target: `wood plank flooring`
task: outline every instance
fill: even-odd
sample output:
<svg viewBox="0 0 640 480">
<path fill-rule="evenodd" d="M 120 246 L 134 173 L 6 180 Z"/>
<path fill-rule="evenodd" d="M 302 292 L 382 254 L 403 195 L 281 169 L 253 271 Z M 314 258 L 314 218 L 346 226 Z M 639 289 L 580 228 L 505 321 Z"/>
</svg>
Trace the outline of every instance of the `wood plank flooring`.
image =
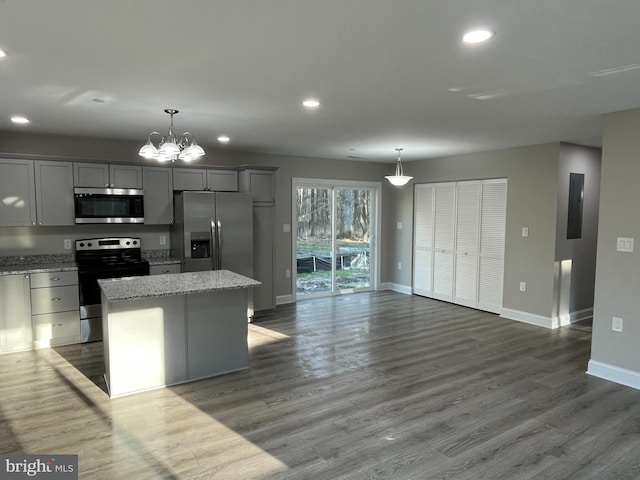
<svg viewBox="0 0 640 480">
<path fill-rule="evenodd" d="M 305 301 L 279 307 L 274 314 L 250 326 L 250 370 L 110 401 L 104 391 L 101 343 L 69 346 L 0 356 L 0 453 L 79 454 L 80 479 L 450 479 L 640 479 L 640 391 L 585 375 L 590 349 L 590 331 L 566 327 L 552 331 L 505 320 L 491 314 L 418 297 L 384 291 Z"/>
</svg>

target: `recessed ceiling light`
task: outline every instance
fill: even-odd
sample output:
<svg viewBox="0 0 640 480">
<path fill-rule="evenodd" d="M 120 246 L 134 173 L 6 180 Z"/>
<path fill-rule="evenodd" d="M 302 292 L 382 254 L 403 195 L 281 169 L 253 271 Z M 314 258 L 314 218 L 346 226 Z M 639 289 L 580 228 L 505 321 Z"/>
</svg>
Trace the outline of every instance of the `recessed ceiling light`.
<svg viewBox="0 0 640 480">
<path fill-rule="evenodd" d="M 469 31 L 463 35 L 463 42 L 471 44 L 481 43 L 486 41 L 495 36 L 495 32 L 490 30 L 484 29 L 479 29 L 475 30 Z"/>
<path fill-rule="evenodd" d="M 20 124 L 22 125 L 30 123 L 30 122 L 26 117 L 22 116 L 13 116 L 12 118 L 11 116 L 11 121 L 15 124 Z"/>
<path fill-rule="evenodd" d="M 305 99 L 302 103 L 305 108 L 314 109 L 314 108 L 318 108 L 320 106 L 320 102 L 316 99 L 310 98 L 309 99 Z"/>
<path fill-rule="evenodd" d="M 227 143 L 230 141 L 230 137 L 225 135 L 222 135 L 217 138 L 217 140 L 221 143 Z"/>
<path fill-rule="evenodd" d="M 0 58 L 5 57 L 8 55 L 1 49 L 0 50 Z"/>
</svg>

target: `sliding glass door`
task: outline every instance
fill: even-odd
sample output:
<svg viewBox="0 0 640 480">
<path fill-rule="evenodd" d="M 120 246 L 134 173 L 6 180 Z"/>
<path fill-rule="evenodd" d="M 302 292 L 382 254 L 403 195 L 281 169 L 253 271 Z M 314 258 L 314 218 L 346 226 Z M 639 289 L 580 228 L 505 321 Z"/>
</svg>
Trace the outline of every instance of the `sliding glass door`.
<svg viewBox="0 0 640 480">
<path fill-rule="evenodd" d="M 296 269 L 295 284 L 297 297 L 322 296 L 371 289 L 375 286 L 376 244 L 378 184 L 330 182 L 294 179 L 295 254 Z"/>
</svg>

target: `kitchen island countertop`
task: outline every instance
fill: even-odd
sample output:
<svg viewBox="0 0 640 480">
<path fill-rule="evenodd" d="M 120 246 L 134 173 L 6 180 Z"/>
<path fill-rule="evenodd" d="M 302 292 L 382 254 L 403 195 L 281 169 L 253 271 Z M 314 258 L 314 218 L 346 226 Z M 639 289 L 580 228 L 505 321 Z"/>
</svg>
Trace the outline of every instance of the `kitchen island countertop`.
<svg viewBox="0 0 640 480">
<path fill-rule="evenodd" d="M 261 282 L 227 270 L 212 270 L 214 271 L 191 272 L 124 278 L 97 280 L 107 300 L 112 302 L 177 295 L 185 295 L 235 289 L 249 288 L 259 286 Z"/>
</svg>

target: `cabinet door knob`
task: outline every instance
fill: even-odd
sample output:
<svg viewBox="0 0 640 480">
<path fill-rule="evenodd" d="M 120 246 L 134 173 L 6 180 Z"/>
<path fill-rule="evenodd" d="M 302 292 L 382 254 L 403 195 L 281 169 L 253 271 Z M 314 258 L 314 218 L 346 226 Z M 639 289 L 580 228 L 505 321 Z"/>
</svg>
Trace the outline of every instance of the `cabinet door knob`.
<svg viewBox="0 0 640 480">
<path fill-rule="evenodd" d="M 107 188 L 109 187 L 109 184 L 106 184 L 104 185 L 106 189 Z"/>
<path fill-rule="evenodd" d="M 61 300 L 61 298 L 58 297 L 50 299 L 55 302 L 57 302 Z"/>
<path fill-rule="evenodd" d="M 32 221 L 32 225 L 35 226 L 36 224 L 35 220 L 33 223 Z"/>
</svg>

